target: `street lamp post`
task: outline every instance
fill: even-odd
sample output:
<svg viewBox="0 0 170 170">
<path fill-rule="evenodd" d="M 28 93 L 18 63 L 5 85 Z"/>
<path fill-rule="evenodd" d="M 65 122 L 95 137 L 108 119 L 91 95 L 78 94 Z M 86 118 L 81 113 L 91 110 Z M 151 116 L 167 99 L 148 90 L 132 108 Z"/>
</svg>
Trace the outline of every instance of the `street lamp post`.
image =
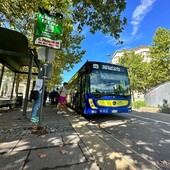
<svg viewBox="0 0 170 170">
<path fill-rule="evenodd" d="M 108 63 L 112 63 L 111 60 L 112 62 L 111 57 L 111 56 L 108 52 L 108 54 L 106 54 L 106 56 L 110 57 L 110 62 Z"/>
</svg>

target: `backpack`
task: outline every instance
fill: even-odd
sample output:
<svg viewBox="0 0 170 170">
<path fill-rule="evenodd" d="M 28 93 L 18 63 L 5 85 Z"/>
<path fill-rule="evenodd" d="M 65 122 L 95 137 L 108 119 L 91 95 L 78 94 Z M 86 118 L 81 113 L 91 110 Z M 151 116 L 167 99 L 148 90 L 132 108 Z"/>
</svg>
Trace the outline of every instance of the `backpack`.
<svg viewBox="0 0 170 170">
<path fill-rule="evenodd" d="M 39 95 L 39 91 L 37 90 L 32 90 L 30 94 L 30 99 L 33 100 L 37 100 Z"/>
</svg>

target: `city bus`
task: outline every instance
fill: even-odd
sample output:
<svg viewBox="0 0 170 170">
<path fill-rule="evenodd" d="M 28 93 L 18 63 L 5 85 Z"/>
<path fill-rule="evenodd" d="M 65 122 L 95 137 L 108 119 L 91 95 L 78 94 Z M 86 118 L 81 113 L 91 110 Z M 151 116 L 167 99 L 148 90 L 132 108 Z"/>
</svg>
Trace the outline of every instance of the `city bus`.
<svg viewBox="0 0 170 170">
<path fill-rule="evenodd" d="M 67 97 L 67 104 L 72 108 L 84 114 L 105 114 L 126 113 L 132 111 L 131 106 L 131 100 L 130 83 L 127 70 L 125 67 L 108 63 L 97 62 L 91 61 L 87 61 L 74 76 L 70 79 L 68 83 L 68 87 L 71 93 Z"/>
</svg>

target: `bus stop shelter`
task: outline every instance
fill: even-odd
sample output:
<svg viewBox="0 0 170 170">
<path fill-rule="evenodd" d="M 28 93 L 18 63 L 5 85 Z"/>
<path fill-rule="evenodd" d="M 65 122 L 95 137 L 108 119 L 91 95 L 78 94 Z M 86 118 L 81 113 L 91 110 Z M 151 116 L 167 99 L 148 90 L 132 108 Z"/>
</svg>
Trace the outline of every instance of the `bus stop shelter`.
<svg viewBox="0 0 170 170">
<path fill-rule="evenodd" d="M 32 72 L 32 67 L 39 67 L 39 62 L 37 54 L 35 49 L 33 49 L 29 48 L 29 46 L 27 37 L 20 33 L 16 31 L 5 28 L 0 27 L 0 62 L 2 65 L 2 69 L 0 75 L 0 87 L 1 89 L 1 85 L 5 66 L 14 72 L 15 74 L 11 96 L 10 100 L 12 100 L 15 81 L 16 74 L 27 74 L 28 76 L 27 80 L 27 84 L 25 96 L 23 112 L 23 116 L 26 116 L 26 114 L 28 99 L 30 84 Z M 28 66 L 29 70 L 28 72 L 23 72 L 19 70 L 24 66 Z"/>
</svg>

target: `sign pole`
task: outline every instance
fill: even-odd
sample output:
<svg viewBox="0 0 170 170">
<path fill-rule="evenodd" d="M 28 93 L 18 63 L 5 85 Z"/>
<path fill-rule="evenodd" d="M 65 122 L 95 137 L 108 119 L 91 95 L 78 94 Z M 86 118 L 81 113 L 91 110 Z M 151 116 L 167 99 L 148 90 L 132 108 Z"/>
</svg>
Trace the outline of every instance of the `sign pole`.
<svg viewBox="0 0 170 170">
<path fill-rule="evenodd" d="M 48 59 L 49 51 L 49 47 L 52 48 L 59 50 L 61 49 L 62 41 L 61 42 L 62 30 L 62 23 L 63 15 L 59 13 L 54 13 L 53 11 L 49 11 L 43 8 L 39 8 L 37 20 L 35 28 L 34 37 L 34 45 L 43 46 L 45 46 L 45 62 L 43 66 L 43 77 L 42 75 L 43 82 L 41 100 L 40 107 L 39 122 L 39 126 L 41 126 L 42 122 L 43 103 L 44 99 L 45 83 L 45 82 L 48 77 L 47 73 L 50 66 L 51 65 L 47 63 Z M 40 70 L 39 73 L 41 73 Z"/>
<path fill-rule="evenodd" d="M 49 49 L 50 48 L 46 47 L 45 52 L 45 60 L 44 67 L 43 71 L 44 69 L 43 76 L 43 84 L 42 88 L 41 103 L 40 109 L 39 120 L 39 127 L 41 127 L 42 121 L 43 106 L 44 99 L 45 85 L 45 81 L 47 77 L 47 69 L 48 63 L 47 65 L 48 57 L 48 53 Z"/>
</svg>

